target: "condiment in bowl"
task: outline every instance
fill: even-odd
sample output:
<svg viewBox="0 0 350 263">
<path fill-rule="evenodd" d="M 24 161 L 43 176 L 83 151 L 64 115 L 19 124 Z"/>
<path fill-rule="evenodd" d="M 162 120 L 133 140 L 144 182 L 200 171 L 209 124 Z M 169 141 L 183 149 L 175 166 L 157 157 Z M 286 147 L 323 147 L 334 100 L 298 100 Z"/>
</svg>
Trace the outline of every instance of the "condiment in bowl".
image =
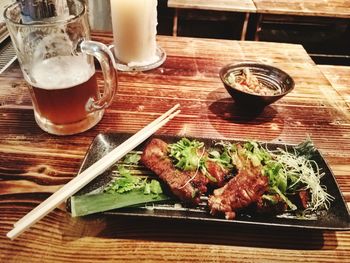
<svg viewBox="0 0 350 263">
<path fill-rule="evenodd" d="M 294 81 L 287 73 L 278 68 L 269 65 L 256 63 L 241 63 L 237 64 L 230 64 L 223 67 L 220 71 L 220 77 L 226 89 L 235 101 L 235 102 L 241 106 L 260 109 L 278 100 L 290 92 L 294 87 Z"/>
</svg>

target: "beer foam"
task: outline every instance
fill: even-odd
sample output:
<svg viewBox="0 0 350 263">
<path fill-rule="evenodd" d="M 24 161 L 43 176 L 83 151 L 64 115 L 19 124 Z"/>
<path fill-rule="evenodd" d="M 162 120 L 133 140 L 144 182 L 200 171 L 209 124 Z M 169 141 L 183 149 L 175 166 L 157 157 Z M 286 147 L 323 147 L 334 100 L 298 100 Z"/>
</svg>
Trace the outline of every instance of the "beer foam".
<svg viewBox="0 0 350 263">
<path fill-rule="evenodd" d="M 87 56 L 82 54 L 78 56 L 65 56 L 53 57 L 39 62 L 33 65 L 31 72 L 31 80 L 27 80 L 31 85 L 40 88 L 49 90 L 54 89 L 63 89 L 72 87 L 80 84 L 89 80 L 94 73 L 94 65 L 89 65 Z"/>
</svg>

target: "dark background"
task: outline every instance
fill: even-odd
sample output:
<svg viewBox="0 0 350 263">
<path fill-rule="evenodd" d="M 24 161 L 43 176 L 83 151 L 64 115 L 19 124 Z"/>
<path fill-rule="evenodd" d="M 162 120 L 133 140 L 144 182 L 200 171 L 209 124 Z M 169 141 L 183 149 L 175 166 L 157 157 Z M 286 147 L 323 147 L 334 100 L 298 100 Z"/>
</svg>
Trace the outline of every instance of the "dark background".
<svg viewBox="0 0 350 263">
<path fill-rule="evenodd" d="M 258 34 L 259 41 L 266 41 L 302 44 L 314 61 L 318 64 L 350 65 L 350 19 L 315 17 L 272 15 L 263 15 L 261 26 L 261 30 Z M 178 13 L 178 36 L 214 38 L 240 40 L 242 24 L 244 20 L 244 13 L 224 12 L 182 9 Z M 158 34 L 172 35 L 174 9 L 167 8 L 167 0 L 158 0 Z M 255 28 L 248 28 L 247 40 L 254 40 Z M 250 24 L 254 24 L 254 20 L 258 17 L 253 13 L 250 17 Z"/>
</svg>

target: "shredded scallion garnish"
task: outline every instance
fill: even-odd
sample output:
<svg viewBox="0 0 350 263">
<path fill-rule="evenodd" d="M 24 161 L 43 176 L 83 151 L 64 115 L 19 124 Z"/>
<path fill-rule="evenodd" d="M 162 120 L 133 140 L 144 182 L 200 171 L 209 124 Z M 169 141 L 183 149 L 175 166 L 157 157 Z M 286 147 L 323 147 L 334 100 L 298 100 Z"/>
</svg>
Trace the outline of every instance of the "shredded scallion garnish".
<svg viewBox="0 0 350 263">
<path fill-rule="evenodd" d="M 330 202 L 334 199 L 331 195 L 327 193 L 325 186 L 321 185 L 320 179 L 325 175 L 320 170 L 316 162 L 312 160 L 306 159 L 304 155 L 299 156 L 284 150 L 279 149 L 276 153 L 273 153 L 273 156 L 276 162 L 278 162 L 283 168 L 283 173 L 288 176 L 291 183 L 288 187 L 287 191 L 291 189 L 295 189 L 295 186 L 300 186 L 300 190 L 310 190 L 311 198 L 308 209 L 314 211 L 319 208 L 323 208 L 328 209 Z"/>
<path fill-rule="evenodd" d="M 203 173 L 210 181 L 216 182 L 217 180 L 207 171 L 206 164 L 207 156 L 204 156 L 205 150 L 204 143 L 196 140 L 190 140 L 187 138 L 182 138 L 182 139 L 172 144 L 168 144 L 169 153 L 169 157 L 173 160 L 175 167 L 181 170 L 186 171 L 193 171 L 195 172 L 194 176 L 190 180 L 190 181 L 185 183 L 185 185 L 194 179 L 198 172 L 199 171 Z"/>
<path fill-rule="evenodd" d="M 316 150 L 310 138 L 307 138 L 305 141 L 289 150 L 285 146 L 285 150 L 280 148 L 275 151 L 271 151 L 254 141 L 250 141 L 244 144 L 242 149 L 236 149 L 232 143 L 221 143 L 230 155 L 234 165 L 237 158 L 237 154 L 250 160 L 254 167 L 262 166 L 262 173 L 269 177 L 269 190 L 267 194 L 278 194 L 291 210 L 297 210 L 296 205 L 287 197 L 294 194 L 298 191 L 305 190 L 309 191 L 311 200 L 309 202 L 307 210 L 315 211 L 320 208 L 328 209 L 332 200 L 334 199 L 331 195 L 327 193 L 325 186 L 321 184 L 321 179 L 324 174 L 320 170 L 316 162 L 311 159 Z"/>
</svg>

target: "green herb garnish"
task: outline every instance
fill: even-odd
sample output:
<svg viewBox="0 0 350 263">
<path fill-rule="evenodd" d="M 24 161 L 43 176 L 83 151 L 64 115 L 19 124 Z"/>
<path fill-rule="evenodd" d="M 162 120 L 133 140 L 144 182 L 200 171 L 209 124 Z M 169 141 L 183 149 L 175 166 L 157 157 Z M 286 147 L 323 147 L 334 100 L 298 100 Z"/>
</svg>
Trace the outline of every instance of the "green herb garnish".
<svg viewBox="0 0 350 263">
<path fill-rule="evenodd" d="M 124 165 L 117 165 L 117 176 L 114 180 L 110 182 L 104 190 L 104 192 L 109 193 L 123 193 L 128 192 L 134 190 L 143 190 L 145 194 L 158 194 L 163 193 L 159 181 L 153 179 L 149 180 L 146 178 L 140 176 L 136 176 L 132 175 L 130 170 L 126 169 Z"/>
<path fill-rule="evenodd" d="M 132 164 L 136 165 L 140 162 L 139 161 L 141 158 L 140 154 L 136 153 L 128 153 L 124 158 L 123 163 L 126 164 Z"/>
<path fill-rule="evenodd" d="M 298 156 L 303 156 L 308 159 L 311 159 L 314 155 L 316 151 L 316 149 L 310 137 L 307 137 L 306 139 L 295 147 L 293 148 L 295 149 Z"/>
<path fill-rule="evenodd" d="M 145 176 L 136 176 L 132 174 L 132 171 L 125 167 L 128 165 L 137 165 L 140 158 L 140 154 L 128 154 L 122 162 L 124 164 L 116 164 L 114 172 L 116 176 L 101 193 L 76 196 L 71 197 L 71 208 L 72 216 L 81 216 L 134 205 L 142 205 L 151 202 L 155 202 L 167 200 L 171 198 L 164 194 L 160 182 L 154 179 L 149 179 Z"/>
<path fill-rule="evenodd" d="M 324 187 L 320 184 L 320 180 L 323 175 L 314 161 L 309 159 L 314 155 L 316 150 L 310 138 L 308 138 L 290 151 L 279 149 L 276 151 L 270 151 L 255 141 L 250 141 L 243 144 L 243 147 L 234 152 L 234 146 L 230 143 L 222 143 L 226 150 L 230 154 L 233 164 L 237 159 L 237 155 L 247 157 L 255 167 L 261 166 L 262 174 L 269 178 L 269 189 L 267 195 L 271 195 L 278 194 L 291 210 L 297 209 L 296 205 L 291 202 L 288 196 L 296 193 L 297 190 L 309 190 L 311 194 L 311 200 L 308 209 L 315 211 L 320 207 L 329 208 L 329 202 L 334 198 L 329 195 Z"/>
<path fill-rule="evenodd" d="M 175 143 L 168 145 L 169 151 L 169 155 L 174 161 L 175 167 L 180 169 L 184 171 L 194 171 L 204 166 L 204 161 L 203 157 L 204 151 L 204 143 L 193 140 L 192 141 L 186 138 L 182 138 L 182 139 Z"/>
<path fill-rule="evenodd" d="M 286 150 L 278 149 L 276 152 L 272 153 L 275 162 L 282 166 L 281 170 L 278 172 L 287 178 L 287 188 L 285 192 L 287 194 L 295 193 L 296 189 L 303 190 L 308 190 L 311 194 L 311 199 L 309 205 L 308 210 L 314 211 L 321 207 L 327 209 L 328 209 L 330 203 L 334 198 L 326 192 L 325 186 L 322 186 L 320 181 L 324 174 L 320 170 L 316 162 L 307 158 L 308 157 L 300 154 L 296 155 L 295 152 L 289 152 Z M 293 150 L 295 151 L 295 147 Z"/>
<path fill-rule="evenodd" d="M 217 182 L 217 179 L 212 176 L 207 170 L 206 163 L 208 157 L 205 154 L 205 150 L 204 143 L 196 140 L 190 140 L 186 138 L 182 138 L 182 139 L 175 143 L 168 145 L 169 157 L 173 159 L 175 167 L 181 170 L 186 171 L 193 171 L 196 173 L 200 170 L 211 182 Z M 195 179 L 195 176 L 191 177 Z"/>
<path fill-rule="evenodd" d="M 230 154 L 226 148 L 225 147 L 221 147 L 223 148 L 218 150 L 216 149 L 212 149 L 214 150 L 209 151 L 209 160 L 213 161 L 220 165 L 221 166 L 226 169 L 232 169 L 233 167 L 232 160 Z"/>
</svg>

